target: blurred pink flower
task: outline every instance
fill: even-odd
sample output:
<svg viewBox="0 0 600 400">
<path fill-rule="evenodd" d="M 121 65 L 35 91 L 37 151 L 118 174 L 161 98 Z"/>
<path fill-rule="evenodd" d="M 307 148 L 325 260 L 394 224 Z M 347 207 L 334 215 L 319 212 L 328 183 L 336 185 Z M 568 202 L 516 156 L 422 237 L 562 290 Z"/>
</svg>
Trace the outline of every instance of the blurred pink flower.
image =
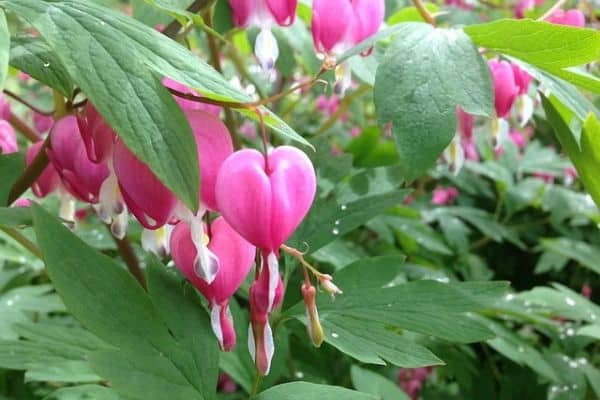
<svg viewBox="0 0 600 400">
<path fill-rule="evenodd" d="M 509 138 L 516 147 L 520 150 L 524 149 L 527 143 L 525 137 L 518 131 L 514 130 L 509 133 Z"/>
<path fill-rule="evenodd" d="M 496 113 L 499 118 L 504 118 L 509 114 L 513 104 L 519 92 L 519 88 L 516 83 L 513 70 L 510 63 L 506 61 L 493 59 L 488 61 L 493 80 Z"/>
<path fill-rule="evenodd" d="M 431 203 L 435 205 L 446 205 L 453 202 L 457 198 L 459 194 L 458 190 L 454 187 L 449 187 L 445 188 L 441 187 L 437 187 L 433 192 L 432 196 Z"/>
<path fill-rule="evenodd" d="M 35 112 L 33 114 L 33 120 L 34 126 L 37 132 L 41 134 L 46 132 L 50 130 L 54 124 L 54 120 L 52 116 L 42 114 Z"/>
<path fill-rule="evenodd" d="M 577 9 L 571 9 L 566 11 L 562 10 L 557 10 L 545 20 L 549 22 L 555 24 L 571 26 L 576 27 L 585 27 L 585 17 L 583 13 Z"/>
<path fill-rule="evenodd" d="M 0 120 L 0 154 L 9 154 L 18 152 L 18 145 L 17 141 L 16 134 L 12 126 L 8 121 L 4 120 Z"/>
</svg>

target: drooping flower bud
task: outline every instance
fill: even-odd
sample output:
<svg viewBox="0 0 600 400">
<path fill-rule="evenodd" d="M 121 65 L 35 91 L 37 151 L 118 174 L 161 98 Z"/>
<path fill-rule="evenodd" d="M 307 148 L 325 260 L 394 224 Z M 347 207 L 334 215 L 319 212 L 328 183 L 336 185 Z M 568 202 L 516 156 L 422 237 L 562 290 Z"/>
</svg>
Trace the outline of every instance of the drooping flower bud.
<svg viewBox="0 0 600 400">
<path fill-rule="evenodd" d="M 78 116 L 77 121 L 89 160 L 95 163 L 102 163 L 106 161 L 111 157 L 114 144 L 116 140 L 116 135 L 112 128 L 110 127 L 98 112 L 91 102 L 88 101 L 85 108 L 85 114 Z"/>
<path fill-rule="evenodd" d="M 220 259 L 220 269 L 214 280 L 209 284 L 197 275 L 194 264 L 197 257 L 197 250 L 192 238 L 192 233 L 189 225 L 183 222 L 177 224 L 171 236 L 171 252 L 176 265 L 187 279 L 208 299 L 211 310 L 211 322 L 213 330 L 218 339 L 222 349 L 228 351 L 232 349 L 236 341 L 232 318 L 229 309 L 229 299 L 242 284 L 251 268 L 254 260 L 255 248 L 230 227 L 223 218 L 219 217 L 210 225 L 210 238 L 204 233 L 209 249 Z"/>
<path fill-rule="evenodd" d="M 307 325 L 307 330 L 312 342 L 315 347 L 320 347 L 325 337 L 323 329 L 320 323 L 316 302 L 316 290 L 314 286 L 303 283 L 301 289 L 306 309 Z M 341 292 L 338 288 L 338 292 L 341 293 Z"/>
<path fill-rule="evenodd" d="M 102 184 L 109 174 L 109 170 L 107 166 L 103 164 L 94 164 L 88 159 L 84 143 L 79 130 L 76 118 L 73 116 L 66 116 L 55 123 L 50 132 L 51 148 L 47 150 L 48 156 L 62 179 L 65 188 L 74 196 L 82 201 L 92 203 L 97 203 L 99 198 L 100 189 Z"/>
<path fill-rule="evenodd" d="M 505 61 L 497 60 L 490 60 L 488 63 L 492 75 L 493 81 L 496 113 L 499 118 L 505 118 L 509 113 L 519 91 L 519 88 L 515 82 L 515 78 L 511 64 Z"/>
<path fill-rule="evenodd" d="M 342 290 L 338 287 L 332 282 L 333 279 L 331 275 L 327 274 L 321 274 L 319 277 L 319 282 L 321 286 L 332 298 L 333 300 L 336 296 L 334 295 L 343 294 Z"/>
<path fill-rule="evenodd" d="M 0 120 L 0 154 L 9 154 L 18 152 L 18 145 L 17 141 L 16 134 L 12 126 L 8 121 L 4 120 Z"/>
</svg>

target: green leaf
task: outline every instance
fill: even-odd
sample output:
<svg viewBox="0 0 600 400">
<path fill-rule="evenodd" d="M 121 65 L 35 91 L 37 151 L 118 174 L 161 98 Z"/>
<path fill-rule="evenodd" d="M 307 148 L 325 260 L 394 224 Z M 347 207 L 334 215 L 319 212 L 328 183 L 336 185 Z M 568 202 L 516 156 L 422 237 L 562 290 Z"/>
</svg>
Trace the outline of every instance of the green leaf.
<svg viewBox="0 0 600 400">
<path fill-rule="evenodd" d="M 476 45 L 504 54 L 516 57 L 526 62 L 544 69 L 560 69 L 596 61 L 600 56 L 600 32 L 592 29 L 580 28 L 548 23 L 543 21 L 503 19 L 487 23 L 467 26 L 463 29 L 471 38 Z"/>
<path fill-rule="evenodd" d="M 209 318 L 197 295 L 194 288 L 185 284 L 183 280 L 172 273 L 168 273 L 163 265 L 155 257 L 151 257 L 147 263 L 148 290 L 152 301 L 161 316 L 165 320 L 170 331 L 181 345 L 191 353 L 193 364 L 184 371 L 190 374 L 190 379 L 197 377 L 202 381 L 201 387 L 207 388 L 205 392 L 206 398 L 212 398 L 215 394 L 212 388 L 218 377 L 219 351 L 217 341 L 212 331 Z"/>
<path fill-rule="evenodd" d="M 377 71 L 374 90 L 374 99 L 380 126 L 391 125 L 398 148 L 400 162 L 407 179 L 414 179 L 431 166 L 454 137 L 456 129 L 456 107 L 461 106 L 465 111 L 475 115 L 490 116 L 493 112 L 493 100 L 490 74 L 487 65 L 467 35 L 456 29 L 436 29 L 425 23 L 404 23 L 386 53 Z"/>
<path fill-rule="evenodd" d="M 576 260 L 580 265 L 600 274 L 600 265 L 598 265 L 598 261 L 600 258 L 600 248 L 582 241 L 573 240 L 565 237 L 550 239 L 541 239 L 540 243 L 543 248 L 547 250 L 567 258 Z"/>
<path fill-rule="evenodd" d="M 108 257 L 96 252 L 40 207 L 33 204 L 32 211 L 37 239 L 44 256 L 48 273 L 56 289 L 73 315 L 82 322 L 85 327 L 118 350 L 102 350 L 90 356 L 94 370 L 111 381 L 115 390 L 133 399 L 148 399 L 151 394 L 153 399 L 175 398 L 188 399 L 204 399 L 211 398 L 216 382 L 207 383 L 211 377 L 204 368 L 211 369 L 207 365 L 198 370 L 192 355 L 182 339 L 180 330 L 185 322 L 173 322 L 172 316 L 165 322 L 160 315 L 173 308 L 168 301 L 157 309 L 152 301 L 130 274 Z M 172 326 L 179 332 L 174 339 L 166 326 Z M 152 384 L 153 392 L 143 389 Z M 199 377 L 198 374 L 207 372 L 206 376 Z M 80 268 L 84 259 L 86 268 Z M 190 332 L 189 335 L 206 333 Z"/>
<path fill-rule="evenodd" d="M 375 395 L 382 400 L 410 400 L 407 394 L 399 388 L 397 384 L 379 374 L 363 368 L 353 365 L 351 368 L 351 377 L 354 387 L 359 391 Z"/>
<path fill-rule="evenodd" d="M 553 98 L 547 98 L 542 95 L 542 104 L 546 113 L 548 120 L 552 126 L 559 141 L 573 163 L 579 174 L 580 178 L 597 205 L 600 205 L 600 179 L 596 173 L 600 164 L 600 143 L 597 138 L 600 136 L 600 123 L 594 114 L 590 113 L 585 121 L 578 144 L 575 136 L 565 121 L 569 121 L 571 112 Z"/>
<path fill-rule="evenodd" d="M 13 154 L 5 155 L 0 155 L 0 206 L 8 206 L 8 196 L 13 185 L 18 179 L 25 167 L 25 163 L 24 156 L 18 152 Z"/>
<path fill-rule="evenodd" d="M 0 10 L 0 88 L 4 88 L 4 84 L 8 73 L 9 60 L 10 48 L 10 34 L 6 17 L 4 10 Z"/>
<path fill-rule="evenodd" d="M 110 388 L 98 385 L 79 385 L 81 386 L 64 387 L 57 390 L 48 396 L 49 399 L 68 400 L 84 400 L 88 399 L 101 400 L 123 400 Z"/>
<path fill-rule="evenodd" d="M 588 90 L 600 93 L 600 80 L 590 75 L 585 75 L 566 68 L 596 61 L 600 56 L 600 32 L 595 30 L 548 23 L 543 21 L 503 19 L 484 24 L 465 26 L 465 31 L 472 39 L 478 45 L 503 54 L 516 57 Z"/>
<path fill-rule="evenodd" d="M 577 334 L 577 335 L 581 335 L 591 337 L 600 340 L 600 325 L 596 324 L 597 325 L 587 325 L 582 327 L 578 329 Z"/>
<path fill-rule="evenodd" d="M 73 91 L 73 84 L 68 72 L 52 49 L 42 39 L 38 38 L 22 36 L 14 37 L 11 43 L 10 64 L 14 67 L 26 73 L 35 79 L 57 90 L 66 97 L 70 97 Z"/>
<path fill-rule="evenodd" d="M 377 397 L 343 388 L 334 386 L 321 385 L 305 382 L 293 382 L 272 387 L 258 394 L 255 400 L 304 400 L 308 399 L 331 400 L 377 400 Z"/>
<path fill-rule="evenodd" d="M 416 7 L 404 7 L 392 15 L 387 19 L 387 25 L 394 25 L 403 22 L 425 22 L 422 16 Z M 424 2 L 424 6 L 427 11 L 431 13 L 436 13 L 439 11 L 439 7 L 436 4 L 428 2 Z"/>
<path fill-rule="evenodd" d="M 0 226 L 5 227 L 18 228 L 22 228 L 26 226 L 30 226 L 32 223 L 31 213 L 29 209 L 25 207 L 0 207 Z"/>
<path fill-rule="evenodd" d="M 531 309 L 541 314 L 551 316 L 567 318 L 577 320 L 586 321 L 593 324 L 597 321 L 600 316 L 600 308 L 592 302 L 571 290 L 559 284 L 554 284 L 556 289 L 545 287 L 536 287 L 532 290 L 519 293 L 516 298 L 528 303 Z"/>
<path fill-rule="evenodd" d="M 335 274 L 334 278 L 337 285 L 344 288 L 343 290 L 349 291 L 372 288 L 381 288 L 395 279 L 401 270 L 406 257 L 399 255 L 391 255 L 389 256 L 383 256 L 368 258 L 364 258 L 346 266 Z"/>
</svg>

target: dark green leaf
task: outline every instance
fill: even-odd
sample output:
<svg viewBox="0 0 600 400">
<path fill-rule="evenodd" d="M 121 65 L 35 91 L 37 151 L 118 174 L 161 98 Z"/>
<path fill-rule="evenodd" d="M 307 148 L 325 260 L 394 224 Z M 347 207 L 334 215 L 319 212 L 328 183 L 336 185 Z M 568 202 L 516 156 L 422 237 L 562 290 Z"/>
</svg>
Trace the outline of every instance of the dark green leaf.
<svg viewBox="0 0 600 400">
<path fill-rule="evenodd" d="M 374 90 L 374 99 L 380 126 L 391 125 L 398 148 L 400 162 L 407 179 L 413 179 L 430 167 L 454 137 L 456 130 L 456 107 L 460 106 L 466 111 L 474 115 L 489 116 L 493 113 L 493 102 L 491 80 L 487 65 L 467 35 L 456 29 L 436 29 L 425 23 L 404 23 L 386 53 L 377 71 Z"/>
<path fill-rule="evenodd" d="M 0 155 L 0 206 L 8 206 L 8 196 L 13 184 L 15 183 L 21 174 L 25 167 L 25 161 L 23 155 L 19 153 L 4 155 Z"/>
<path fill-rule="evenodd" d="M 24 207 L 0 207 L 0 226 L 7 227 L 18 228 L 22 228 L 26 226 L 30 226 L 32 223 L 31 214 L 29 209 Z"/>
<path fill-rule="evenodd" d="M 97 385 L 79 385 L 81 386 L 64 387 L 53 392 L 48 399 L 69 400 L 86 400 L 90 399 L 99 400 L 123 400 L 110 388 Z"/>
</svg>

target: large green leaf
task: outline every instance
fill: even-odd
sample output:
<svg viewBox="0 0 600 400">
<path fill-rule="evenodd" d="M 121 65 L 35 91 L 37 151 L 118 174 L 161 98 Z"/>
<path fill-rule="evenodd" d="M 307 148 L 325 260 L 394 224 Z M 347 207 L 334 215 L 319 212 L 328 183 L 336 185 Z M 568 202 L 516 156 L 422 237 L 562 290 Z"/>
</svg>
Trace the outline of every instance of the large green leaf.
<svg viewBox="0 0 600 400">
<path fill-rule="evenodd" d="M 10 191 L 13 185 L 18 179 L 25 167 L 25 163 L 24 156 L 18 152 L 13 154 L 5 155 L 0 155 L 0 206 L 7 206 L 10 204 L 7 204 Z"/>
<path fill-rule="evenodd" d="M 7 76 L 9 63 L 10 43 L 10 35 L 7 22 L 6 17 L 4 10 L 0 10 L 0 88 L 3 88 Z"/>
<path fill-rule="evenodd" d="M 378 400 L 375 396 L 354 391 L 340 387 L 323 385 L 305 382 L 293 382 L 272 387 L 261 393 L 254 400 L 304 400 L 308 399 L 331 400 Z"/>
<path fill-rule="evenodd" d="M 587 89 L 600 93 L 600 80 L 590 75 L 585 75 L 566 68 L 596 61 L 600 56 L 600 33 L 595 30 L 548 23 L 543 21 L 505 19 L 483 24 L 467 26 L 465 31 L 477 45 L 506 55 L 513 56 Z"/>
<path fill-rule="evenodd" d="M 153 301 L 129 273 L 108 257 L 96 252 L 40 207 L 34 204 L 32 211 L 37 239 L 44 256 L 49 276 L 68 309 L 86 328 L 116 349 L 94 352 L 90 357 L 94 370 L 111 381 L 114 389 L 132 399 L 211 399 L 215 384 L 216 376 L 211 380 L 210 365 L 219 361 L 208 358 L 212 351 L 208 348 L 203 350 L 205 355 L 203 366 L 197 366 L 187 344 L 197 342 L 189 336 L 195 334 L 204 339 L 206 332 L 189 332 L 182 336 L 182 324 L 187 323 L 197 326 L 195 320 L 198 316 L 181 317 L 192 321 L 175 323 L 172 316 L 163 317 L 164 313 L 172 309 L 172 298 L 163 299 L 166 305 L 154 306 Z M 162 291 L 155 282 L 155 291 Z M 172 335 L 168 328 L 177 330 Z M 201 345 L 205 341 L 199 339 Z"/>
<path fill-rule="evenodd" d="M 597 205 L 600 205 L 600 177 L 597 172 L 600 166 L 600 123 L 595 115 L 590 113 L 584 123 L 580 139 L 578 144 L 572 131 L 566 121 L 571 121 L 572 116 L 572 112 L 554 98 L 542 96 L 542 103 L 549 122 L 553 128 L 556 135 L 562 146 L 575 166 L 583 183 Z"/>
<path fill-rule="evenodd" d="M 387 51 L 376 73 L 374 96 L 378 119 L 381 126 L 391 125 L 397 143 L 400 161 L 407 179 L 414 179 L 431 166 L 454 137 L 456 129 L 456 107 L 460 106 L 466 111 L 474 115 L 489 116 L 493 114 L 493 100 L 490 74 L 487 65 L 467 35 L 459 29 L 436 29 L 425 23 L 406 23 L 397 26 L 401 28 Z"/>
<path fill-rule="evenodd" d="M 32 222 L 31 218 L 31 214 L 29 209 L 25 207 L 0 207 L 0 226 L 3 227 L 21 228 L 26 226 L 30 226 Z"/>
<path fill-rule="evenodd" d="M 553 238 L 541 239 L 540 243 L 542 247 L 549 251 L 567 258 L 576 260 L 580 265 L 593 271 L 600 274 L 600 266 L 597 261 L 600 260 L 600 247 L 589 244 L 583 241 L 574 240 L 564 237 L 559 238 Z"/>
<path fill-rule="evenodd" d="M 82 385 L 78 386 L 64 387 L 55 391 L 49 395 L 48 399 L 69 400 L 81 400 L 85 399 L 104 400 L 123 400 L 110 388 L 98 385 Z"/>
<path fill-rule="evenodd" d="M 351 376 L 354 387 L 359 391 L 375 395 L 382 400 L 410 400 L 409 396 L 400 389 L 397 384 L 379 374 L 363 368 L 353 365 L 351 369 Z"/>
<path fill-rule="evenodd" d="M 73 84 L 68 72 L 58 57 L 47 44 L 40 38 L 22 36 L 13 38 L 11 43 L 10 64 L 14 67 L 28 74 L 37 80 L 57 90 L 67 97 L 71 96 L 73 89 Z"/>
</svg>

